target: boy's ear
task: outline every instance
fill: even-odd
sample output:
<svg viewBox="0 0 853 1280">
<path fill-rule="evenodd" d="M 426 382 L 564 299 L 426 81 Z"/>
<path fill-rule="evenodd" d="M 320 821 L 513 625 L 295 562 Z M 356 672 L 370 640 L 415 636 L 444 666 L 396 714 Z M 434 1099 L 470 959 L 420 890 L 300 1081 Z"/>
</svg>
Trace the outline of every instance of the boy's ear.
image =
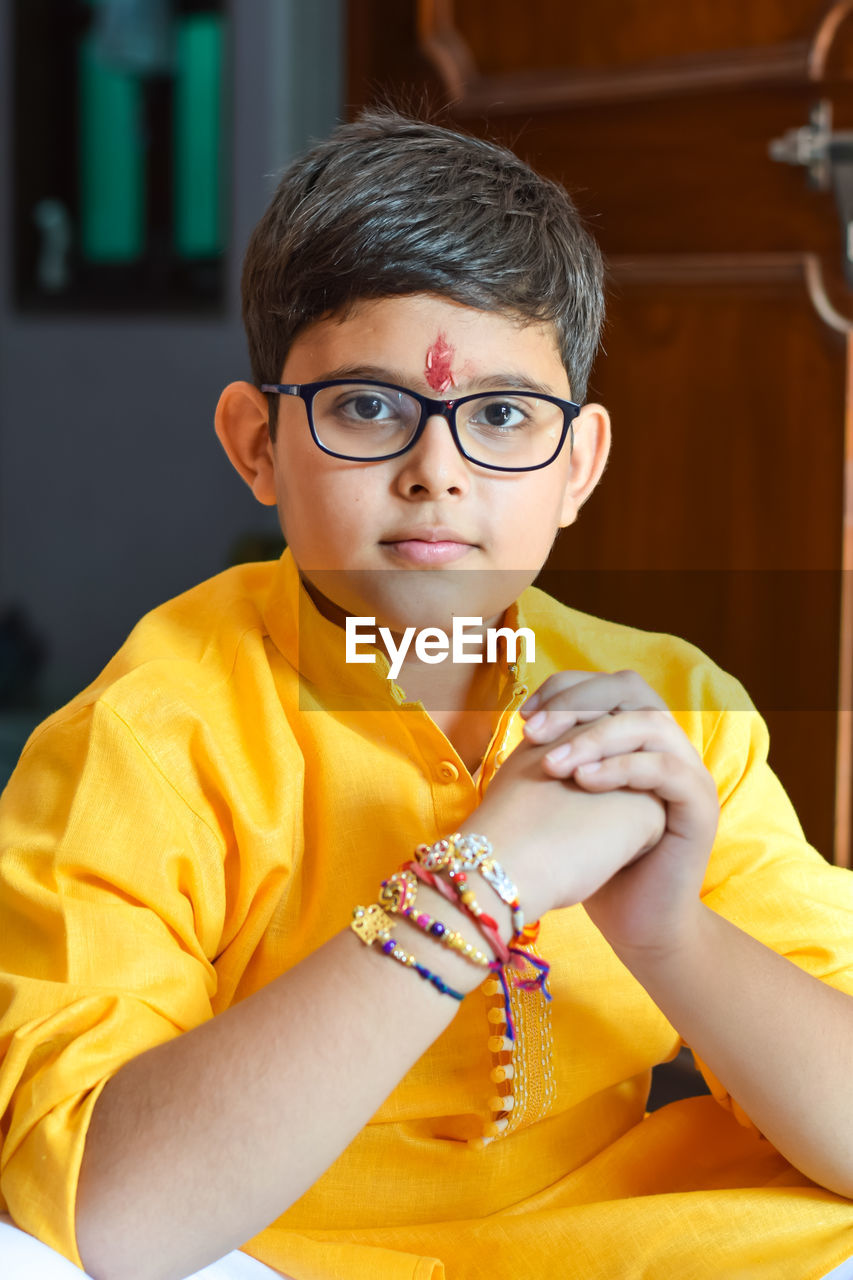
<svg viewBox="0 0 853 1280">
<path fill-rule="evenodd" d="M 269 411 L 266 396 L 249 382 L 235 382 L 228 385 L 221 394 L 215 416 L 216 433 L 231 463 L 246 482 L 259 502 L 265 505 L 276 505 L 276 495 L 272 445 L 269 433 Z"/>
<path fill-rule="evenodd" d="M 602 405 L 591 403 L 584 405 L 574 423 L 574 441 L 569 472 L 561 510 L 560 527 L 566 527 L 574 522 L 581 506 L 594 490 L 604 470 L 609 453 L 611 440 L 610 416 Z"/>
</svg>

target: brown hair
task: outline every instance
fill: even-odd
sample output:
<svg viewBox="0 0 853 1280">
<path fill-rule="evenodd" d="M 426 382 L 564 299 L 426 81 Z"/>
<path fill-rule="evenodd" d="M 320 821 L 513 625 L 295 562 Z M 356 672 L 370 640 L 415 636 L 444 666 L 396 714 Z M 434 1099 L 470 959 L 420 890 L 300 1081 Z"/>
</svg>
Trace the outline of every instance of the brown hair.
<svg viewBox="0 0 853 1280">
<path fill-rule="evenodd" d="M 583 400 L 604 314 L 601 255 L 564 189 L 539 175 L 506 148 L 383 108 L 366 112 L 300 157 L 285 171 L 270 204 L 251 236 L 243 269 L 243 313 L 255 383 L 278 382 L 290 347 L 299 331 L 325 315 L 342 313 L 359 301 L 424 292 L 436 294 L 479 309 L 505 312 L 524 321 L 553 323 L 574 398 Z"/>
</svg>

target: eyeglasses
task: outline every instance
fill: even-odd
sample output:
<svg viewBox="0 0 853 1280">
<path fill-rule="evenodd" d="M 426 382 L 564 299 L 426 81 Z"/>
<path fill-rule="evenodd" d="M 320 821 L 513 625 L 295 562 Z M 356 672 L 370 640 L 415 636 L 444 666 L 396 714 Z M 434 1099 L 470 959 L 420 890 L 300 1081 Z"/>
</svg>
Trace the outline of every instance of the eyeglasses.
<svg viewBox="0 0 853 1280">
<path fill-rule="evenodd" d="M 305 384 L 263 384 L 261 392 L 299 397 L 305 403 L 310 431 L 317 446 L 331 456 L 349 461 L 386 460 L 402 455 L 417 443 L 430 416 L 444 416 L 460 454 L 476 465 L 500 471 L 514 472 L 540 469 L 555 461 L 580 410 L 579 404 L 537 392 L 500 390 L 443 400 L 431 399 L 397 385 L 358 379 L 335 379 Z"/>
</svg>

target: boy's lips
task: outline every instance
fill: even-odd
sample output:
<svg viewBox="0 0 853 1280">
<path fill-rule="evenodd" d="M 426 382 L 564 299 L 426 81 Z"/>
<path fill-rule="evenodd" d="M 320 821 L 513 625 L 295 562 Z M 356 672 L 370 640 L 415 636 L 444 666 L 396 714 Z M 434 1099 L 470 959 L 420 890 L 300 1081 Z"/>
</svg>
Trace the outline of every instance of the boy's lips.
<svg viewBox="0 0 853 1280">
<path fill-rule="evenodd" d="M 426 566 L 452 563 L 466 555 L 476 545 L 455 530 L 443 527 L 426 528 L 402 531 L 382 540 L 382 545 L 389 548 L 395 555 L 412 564 Z"/>
</svg>

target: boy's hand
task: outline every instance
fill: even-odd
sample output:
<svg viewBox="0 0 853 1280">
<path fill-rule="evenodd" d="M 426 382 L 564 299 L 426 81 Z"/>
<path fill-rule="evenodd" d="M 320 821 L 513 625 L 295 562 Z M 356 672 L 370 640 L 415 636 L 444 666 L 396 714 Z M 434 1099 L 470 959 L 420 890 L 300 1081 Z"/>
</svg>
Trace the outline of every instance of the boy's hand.
<svg viewBox="0 0 853 1280">
<path fill-rule="evenodd" d="M 676 949 L 692 928 L 699 910 L 699 894 L 717 826 L 719 807 L 714 780 L 660 697 L 635 672 L 597 673 L 566 671 L 550 677 L 523 708 L 525 741 L 543 751 L 541 766 L 545 776 L 570 781 L 590 794 L 642 792 L 658 797 L 665 807 L 665 827 L 659 839 L 639 857 L 625 864 L 584 901 L 588 913 L 617 951 Z"/>
<path fill-rule="evenodd" d="M 586 792 L 572 779 L 546 776 L 543 760 L 551 745 L 538 746 L 522 740 L 494 776 L 479 806 L 461 826 L 461 831 L 482 832 L 493 842 L 497 858 L 518 887 L 526 919 L 532 920 L 551 910 L 587 901 L 621 869 L 658 844 L 665 830 L 665 807 L 654 793 L 622 789 L 600 793 Z"/>
</svg>

